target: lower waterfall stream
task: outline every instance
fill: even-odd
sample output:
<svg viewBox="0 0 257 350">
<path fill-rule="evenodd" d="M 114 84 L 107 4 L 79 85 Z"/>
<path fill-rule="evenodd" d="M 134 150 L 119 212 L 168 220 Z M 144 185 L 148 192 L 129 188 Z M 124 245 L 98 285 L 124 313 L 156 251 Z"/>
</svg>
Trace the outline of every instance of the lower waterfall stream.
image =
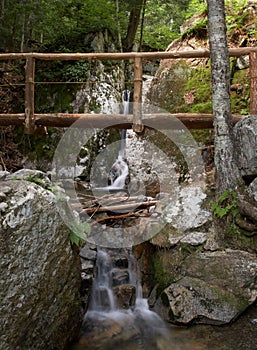
<svg viewBox="0 0 257 350">
<path fill-rule="evenodd" d="M 73 348 L 77 350 L 88 349 L 134 349 L 147 349 L 151 350 L 164 349 L 168 349 L 169 331 L 164 322 L 156 313 L 149 310 L 148 301 L 142 295 L 142 288 L 136 260 L 133 255 L 131 250 L 124 250 L 100 249 L 97 250 L 97 256 L 90 303 L 89 308 L 84 317 L 79 343 Z"/>
<path fill-rule="evenodd" d="M 233 324 L 220 327 L 209 325 L 197 325 L 189 327 L 176 326 L 164 322 L 156 313 L 149 310 L 147 299 L 143 298 L 139 272 L 137 262 L 130 250 L 104 249 L 98 248 L 97 253 L 97 258 L 94 271 L 95 276 L 91 293 L 89 308 L 85 315 L 77 343 L 67 349 L 72 350 L 197 350 L 232 350 L 236 349 L 255 350 L 256 346 L 257 305 Z M 122 296 L 126 296 L 125 301 Z"/>
</svg>

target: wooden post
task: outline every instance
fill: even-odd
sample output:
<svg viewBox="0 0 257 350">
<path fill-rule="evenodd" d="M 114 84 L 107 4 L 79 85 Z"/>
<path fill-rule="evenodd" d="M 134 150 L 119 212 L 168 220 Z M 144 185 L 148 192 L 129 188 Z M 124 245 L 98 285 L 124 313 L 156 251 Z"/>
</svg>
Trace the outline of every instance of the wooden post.
<svg viewBox="0 0 257 350">
<path fill-rule="evenodd" d="M 249 57 L 250 77 L 250 114 L 253 115 L 257 115 L 257 52 L 250 52 Z"/>
<path fill-rule="evenodd" d="M 34 86 L 35 64 L 35 59 L 31 57 L 27 57 L 26 59 L 25 72 L 25 124 L 24 133 L 29 134 L 33 134 L 35 131 L 34 110 Z"/>
<path fill-rule="evenodd" d="M 144 127 L 142 123 L 142 69 L 142 58 L 140 57 L 135 57 L 134 62 L 134 91 L 133 112 L 133 131 L 139 133 L 143 131 Z"/>
</svg>

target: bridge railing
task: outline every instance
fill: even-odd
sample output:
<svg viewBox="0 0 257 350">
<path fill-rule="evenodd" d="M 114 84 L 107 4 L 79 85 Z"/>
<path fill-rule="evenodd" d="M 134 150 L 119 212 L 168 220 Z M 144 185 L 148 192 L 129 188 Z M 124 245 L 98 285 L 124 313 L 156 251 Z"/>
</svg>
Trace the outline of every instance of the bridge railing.
<svg viewBox="0 0 257 350">
<path fill-rule="evenodd" d="M 208 49 L 200 50 L 156 52 L 135 52 L 113 53 L 11 53 L 4 53 L 0 54 L 0 60 L 26 60 L 25 69 L 25 96 L 24 113 L 9 114 L 5 113 L 0 113 L 0 126 L 11 125 L 24 125 L 24 132 L 28 134 L 36 133 L 37 129 L 47 126 L 66 127 L 70 126 L 75 121 L 80 118 L 84 119 L 88 127 L 105 127 L 111 123 L 119 128 L 128 128 L 132 127 L 135 132 L 142 132 L 143 126 L 141 105 L 142 99 L 143 67 L 143 60 L 171 59 L 207 58 L 211 56 Z M 45 60 L 49 61 L 58 60 L 86 60 L 90 61 L 103 60 L 134 60 L 134 73 L 133 114 L 129 115 L 117 114 L 80 114 L 58 113 L 35 113 L 34 107 L 35 65 L 37 60 Z M 213 127 L 212 118 L 212 114 L 170 113 L 162 113 L 158 114 L 144 115 L 144 120 L 151 119 L 151 126 L 155 122 L 158 128 L 165 127 L 167 119 L 174 116 L 181 120 L 188 128 L 209 128 Z M 229 49 L 229 53 L 230 57 L 237 57 L 249 55 L 250 79 L 250 114 L 257 114 L 257 48 L 249 47 L 244 48 L 235 48 Z M 240 119 L 241 115 L 232 115 L 234 123 Z M 108 124 L 106 119 L 108 115 Z"/>
</svg>

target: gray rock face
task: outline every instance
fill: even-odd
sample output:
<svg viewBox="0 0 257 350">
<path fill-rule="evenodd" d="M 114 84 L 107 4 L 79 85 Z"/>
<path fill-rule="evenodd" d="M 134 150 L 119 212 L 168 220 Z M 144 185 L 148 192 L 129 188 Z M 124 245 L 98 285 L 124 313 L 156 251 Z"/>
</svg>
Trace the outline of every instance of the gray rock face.
<svg viewBox="0 0 257 350">
<path fill-rule="evenodd" d="M 28 350 L 63 349 L 66 343 L 71 340 L 79 326 L 81 308 L 79 298 L 80 276 L 80 262 L 78 256 L 72 251 L 69 240 L 69 230 L 63 223 L 55 207 L 55 198 L 54 194 L 31 182 L 10 180 L 0 182 L 0 191 L 6 195 L 2 200 L 0 223 L 0 263 L 1 269 L 0 292 L 0 350 L 24 349 Z"/>
<path fill-rule="evenodd" d="M 173 322 L 183 324 L 187 324 L 192 322 L 199 323 L 222 324 L 230 322 L 234 319 L 257 299 L 257 264 L 256 255 L 241 251 L 228 249 L 224 251 L 205 252 L 192 255 L 186 259 L 182 268 L 182 278 L 165 289 L 162 297 L 166 296 L 169 304 L 171 317 Z"/>
<path fill-rule="evenodd" d="M 245 176 L 257 176 L 257 115 L 253 116 L 247 116 L 242 118 L 236 125 L 234 129 L 236 152 L 238 165 L 242 175 Z"/>
<path fill-rule="evenodd" d="M 164 220 L 168 223 L 170 223 L 177 229 L 182 233 L 186 232 L 188 230 L 193 230 L 211 222 L 211 213 L 208 211 L 202 208 L 206 195 L 203 189 L 199 186 L 185 186 L 178 190 L 179 191 L 174 191 L 172 200 L 168 201 L 171 202 L 167 205 L 163 214 Z"/>
<path fill-rule="evenodd" d="M 249 186 L 248 191 L 249 195 L 253 197 L 256 202 L 257 202 L 257 178 L 255 178 L 251 183 Z"/>
</svg>

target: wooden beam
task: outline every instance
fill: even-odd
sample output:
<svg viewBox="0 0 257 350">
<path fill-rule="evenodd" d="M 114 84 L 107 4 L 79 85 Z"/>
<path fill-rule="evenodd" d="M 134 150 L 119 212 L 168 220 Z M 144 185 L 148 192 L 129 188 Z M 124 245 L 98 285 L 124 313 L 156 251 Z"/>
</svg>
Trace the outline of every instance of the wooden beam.
<svg viewBox="0 0 257 350">
<path fill-rule="evenodd" d="M 257 113 L 257 52 L 251 52 L 249 55 L 250 76 L 250 114 L 252 115 L 256 115 Z"/>
<path fill-rule="evenodd" d="M 35 59 L 31 57 L 27 57 L 26 61 L 25 70 L 25 124 L 24 133 L 27 134 L 33 134 L 35 130 L 34 115 L 34 88 L 35 66 Z"/>
<path fill-rule="evenodd" d="M 141 57 L 135 57 L 134 62 L 134 91 L 133 98 L 134 96 L 133 103 L 133 125 L 132 127 L 134 132 L 135 132 L 139 133 L 143 131 L 144 127 L 142 123 L 142 80 L 143 72 L 142 61 Z"/>
<path fill-rule="evenodd" d="M 128 129 L 132 128 L 133 122 L 133 115 L 113 114 L 75 114 L 58 113 L 54 114 L 34 114 L 35 125 L 38 126 L 65 127 L 70 127 L 75 122 L 80 119 L 82 123 L 79 125 L 88 128 L 110 128 L 120 129 L 124 128 Z M 142 123 L 157 129 L 177 129 L 180 127 L 177 121 L 178 120 L 184 124 L 189 129 L 209 129 L 213 128 L 213 120 L 211 114 L 200 114 L 180 113 L 174 114 L 164 113 L 143 114 L 142 119 Z M 25 119 L 25 113 L 20 114 L 0 114 L 0 126 L 15 125 L 24 125 Z M 235 124 L 243 116 L 239 115 L 233 115 L 233 123 Z"/>
<path fill-rule="evenodd" d="M 24 125 L 25 123 L 25 113 L 20 113 L 18 114 L 0 114 L 0 126 L 7 126 L 12 125 L 17 126 Z"/>
<path fill-rule="evenodd" d="M 41 60 L 125 60 L 134 59 L 138 57 L 149 60 L 154 59 L 167 59 L 190 58 L 200 58 L 209 57 L 210 53 L 208 49 L 198 49 L 200 50 L 177 51 L 144 52 L 140 52 L 104 53 L 37 53 L 33 52 L 29 53 L 0 53 L 0 60 L 7 60 L 26 59 L 29 57 Z M 233 48 L 229 49 L 229 53 L 231 57 L 237 57 L 245 55 L 248 55 L 252 52 L 257 52 L 257 47 L 245 47 L 243 48 Z"/>
</svg>

